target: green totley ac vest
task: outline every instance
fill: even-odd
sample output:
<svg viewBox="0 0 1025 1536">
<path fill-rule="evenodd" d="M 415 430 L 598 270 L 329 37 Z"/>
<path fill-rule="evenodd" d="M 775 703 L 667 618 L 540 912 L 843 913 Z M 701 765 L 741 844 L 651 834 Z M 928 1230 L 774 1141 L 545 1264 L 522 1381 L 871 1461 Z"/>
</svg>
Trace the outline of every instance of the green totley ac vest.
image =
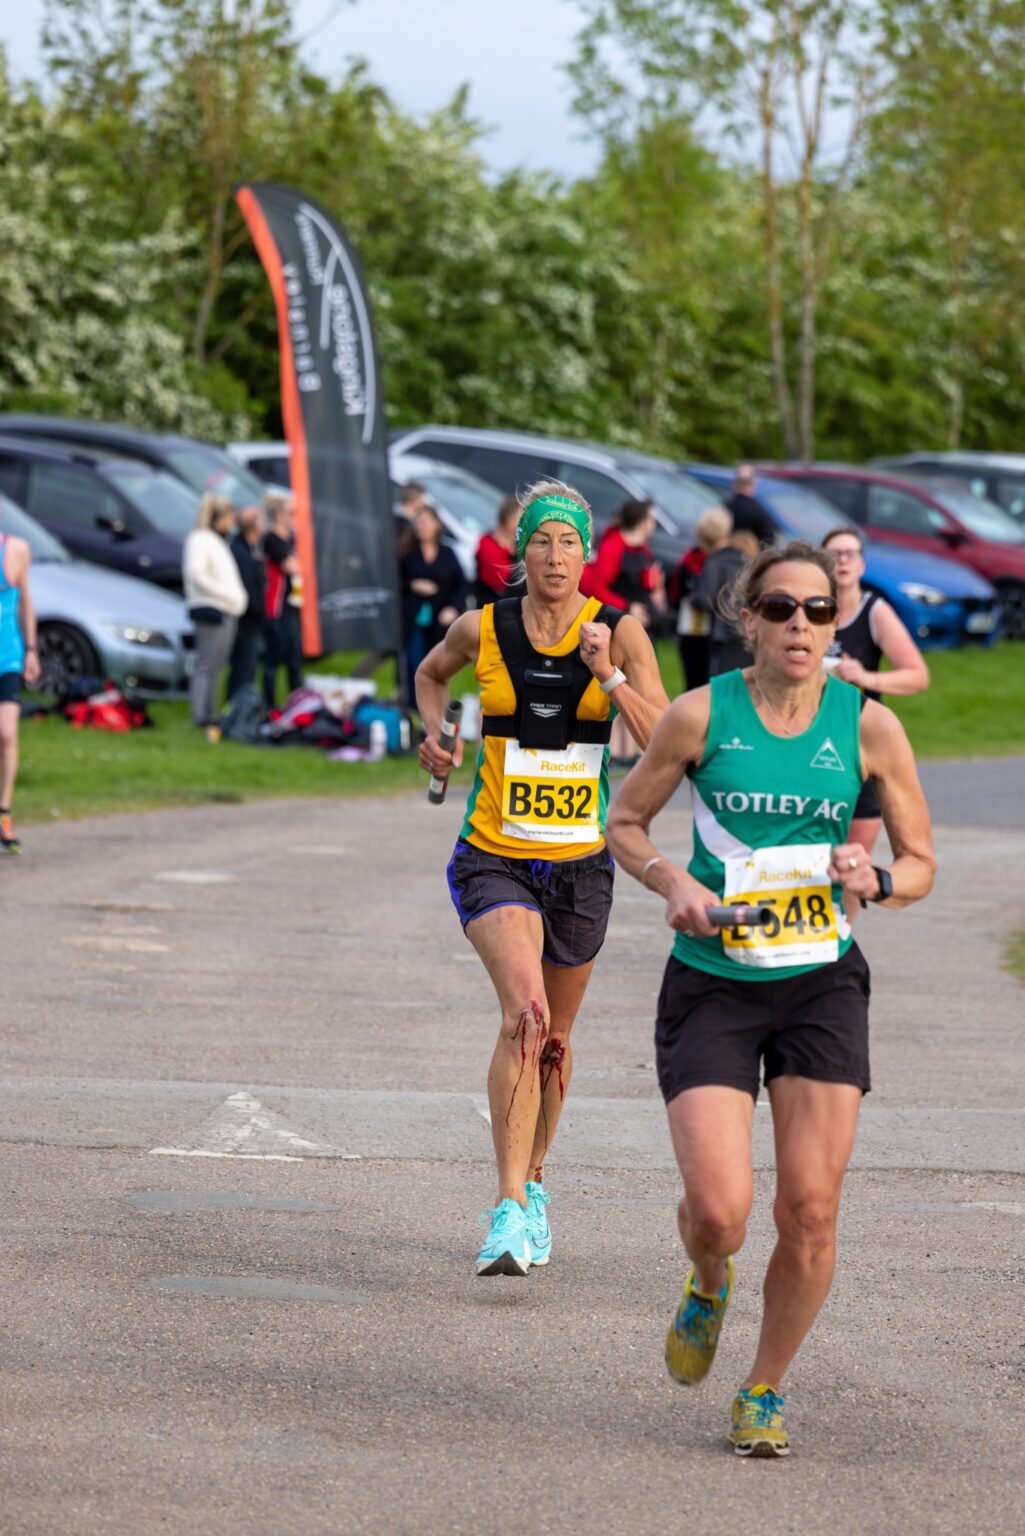
<svg viewBox="0 0 1025 1536">
<path fill-rule="evenodd" d="M 832 847 L 846 841 L 862 779 L 859 735 L 862 700 L 858 689 L 827 675 L 819 709 L 809 729 L 795 737 L 777 737 L 760 721 L 742 672 L 737 670 L 712 678 L 708 739 L 701 762 L 690 770 L 694 816 L 694 852 L 687 871 L 727 903 L 767 904 L 773 914 L 767 929 L 726 930 L 710 939 L 676 936 L 673 953 L 681 961 L 702 971 L 748 981 L 785 979 L 838 960 L 853 942 L 840 888 L 826 874 Z"/>
</svg>

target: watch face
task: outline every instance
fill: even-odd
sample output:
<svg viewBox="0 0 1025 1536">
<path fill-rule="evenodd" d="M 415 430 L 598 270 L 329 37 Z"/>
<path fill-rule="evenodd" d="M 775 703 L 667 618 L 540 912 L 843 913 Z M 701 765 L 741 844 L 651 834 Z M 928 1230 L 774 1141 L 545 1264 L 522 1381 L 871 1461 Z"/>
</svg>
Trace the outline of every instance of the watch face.
<svg viewBox="0 0 1025 1536">
<path fill-rule="evenodd" d="M 892 895 L 892 880 L 889 871 L 878 867 L 874 867 L 879 883 L 879 893 L 875 900 L 884 900 L 888 898 Z"/>
</svg>

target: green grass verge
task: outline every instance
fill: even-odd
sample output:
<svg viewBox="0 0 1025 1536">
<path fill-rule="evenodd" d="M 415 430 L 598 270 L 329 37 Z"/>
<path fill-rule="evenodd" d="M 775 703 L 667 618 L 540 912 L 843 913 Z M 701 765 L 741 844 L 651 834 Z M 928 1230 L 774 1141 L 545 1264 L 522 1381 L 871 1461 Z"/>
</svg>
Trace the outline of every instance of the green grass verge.
<svg viewBox="0 0 1025 1536">
<path fill-rule="evenodd" d="M 1006 944 L 1003 959 L 1003 965 L 1005 969 L 1025 984 L 1025 930 L 1021 930 L 1010 937 Z"/>
<path fill-rule="evenodd" d="M 424 787 L 415 757 L 372 763 L 339 764 L 308 748 L 249 748 L 226 742 L 212 748 L 189 722 L 187 705 L 179 701 L 152 705 L 156 729 L 123 736 L 71 729 L 62 719 L 27 720 L 22 727 L 22 763 L 16 798 L 17 820 L 25 822 L 185 804 L 232 803 L 277 796 L 377 795 Z M 964 757 L 1025 752 L 1025 645 L 1006 642 L 989 651 L 969 650 L 931 654 L 932 687 L 925 695 L 894 702 L 920 757 Z M 671 698 L 680 691 L 681 677 L 676 646 L 667 640 L 658 646 L 664 680 Z M 468 668 L 452 682 L 455 696 L 473 688 L 472 672 Z M 392 686 L 394 670 L 386 667 L 377 675 L 383 692 Z M 343 658 L 327 659 L 317 670 L 344 670 Z M 454 782 L 453 794 L 469 782 L 469 768 L 464 766 Z"/>
</svg>

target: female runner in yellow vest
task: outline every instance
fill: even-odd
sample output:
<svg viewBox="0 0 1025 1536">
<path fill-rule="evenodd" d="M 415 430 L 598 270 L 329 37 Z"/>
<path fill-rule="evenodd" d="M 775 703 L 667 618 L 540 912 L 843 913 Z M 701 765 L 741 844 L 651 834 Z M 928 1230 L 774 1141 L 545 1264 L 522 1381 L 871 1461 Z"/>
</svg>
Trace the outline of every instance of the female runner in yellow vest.
<svg viewBox="0 0 1025 1536">
<path fill-rule="evenodd" d="M 525 596 L 461 615 L 419 666 L 415 693 L 426 732 L 419 759 L 424 772 L 445 778 L 457 760 L 438 741 L 451 678 L 470 663 L 480 684 L 483 737 L 464 824 L 448 871 L 450 891 L 465 932 L 484 964 L 497 993 L 502 1021 L 487 1080 L 498 1175 L 497 1199 L 476 1273 L 521 1275 L 548 1262 L 551 1243 L 542 1170 L 558 1121 L 572 1069 L 571 1031 L 608 924 L 613 865 L 604 843 L 609 726 L 616 711 L 643 748 L 668 704 L 651 643 L 639 621 L 624 614 L 613 628 L 599 620 L 602 604 L 579 593 L 579 579 L 592 542 L 589 509 L 580 494 L 559 482 L 542 482 L 527 492 L 516 538 L 526 582 Z"/>
</svg>

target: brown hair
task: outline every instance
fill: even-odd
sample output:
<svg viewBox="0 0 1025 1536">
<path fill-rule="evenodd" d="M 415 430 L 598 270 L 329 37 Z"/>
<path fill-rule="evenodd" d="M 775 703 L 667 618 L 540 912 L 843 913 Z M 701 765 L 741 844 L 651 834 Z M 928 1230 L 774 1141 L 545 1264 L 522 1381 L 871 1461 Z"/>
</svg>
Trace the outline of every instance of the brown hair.
<svg viewBox="0 0 1025 1536">
<path fill-rule="evenodd" d="M 820 545 L 821 549 L 827 549 L 830 543 L 839 536 L 844 535 L 852 537 L 857 541 L 860 550 L 864 552 L 864 536 L 861 530 L 851 524 L 843 524 L 829 530 L 822 540 Z"/>
<path fill-rule="evenodd" d="M 655 505 L 651 499 L 643 500 L 628 500 L 622 504 L 614 518 L 614 525 L 621 530 L 629 532 L 641 525 L 652 513 Z"/>
<path fill-rule="evenodd" d="M 437 535 L 439 544 L 444 524 L 436 506 L 431 501 L 425 501 L 407 527 L 403 530 L 398 543 L 398 553 L 400 557 L 408 554 L 418 546 L 420 541 L 415 534 L 415 520 L 426 511 L 435 519 L 437 526 Z"/>
<path fill-rule="evenodd" d="M 805 540 L 794 540 L 781 549 L 773 546 L 765 547 L 749 562 L 742 567 L 731 586 L 721 595 L 719 603 L 721 615 L 736 624 L 743 609 L 753 610 L 766 587 L 766 578 L 771 570 L 784 563 L 807 563 L 815 566 L 827 576 L 831 596 L 835 599 L 838 594 L 833 560 L 826 550 L 814 547 Z"/>
<path fill-rule="evenodd" d="M 498 507 L 497 518 L 499 526 L 504 526 L 518 519 L 522 509 L 517 496 L 509 495 L 501 500 Z"/>
</svg>

